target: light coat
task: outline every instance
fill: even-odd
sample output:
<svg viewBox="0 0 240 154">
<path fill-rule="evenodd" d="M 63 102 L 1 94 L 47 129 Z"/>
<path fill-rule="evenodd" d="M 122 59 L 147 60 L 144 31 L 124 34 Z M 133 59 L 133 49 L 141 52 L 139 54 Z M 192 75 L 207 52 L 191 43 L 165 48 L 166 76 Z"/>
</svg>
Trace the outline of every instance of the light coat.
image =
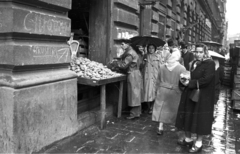
<svg viewBox="0 0 240 154">
<path fill-rule="evenodd" d="M 181 96 L 181 90 L 179 86 L 180 74 L 186 71 L 185 67 L 183 66 L 179 63 L 171 72 L 166 66 L 167 65 L 162 65 L 160 66 L 160 70 L 158 75 L 156 91 L 157 91 L 156 98 L 154 105 L 153 110 L 152 120 L 155 121 L 164 123 L 175 124 L 176 117 L 180 100 Z"/>
<path fill-rule="evenodd" d="M 127 76 L 127 83 L 128 101 L 128 105 L 132 107 L 140 106 L 141 104 L 141 100 L 142 82 L 142 76 L 139 69 L 139 57 L 135 50 L 132 49 L 132 47 L 128 47 L 121 57 L 121 60 L 117 62 L 117 67 L 124 72 L 126 72 Z"/>
<path fill-rule="evenodd" d="M 154 54 L 146 54 L 144 57 L 145 62 L 143 72 L 143 83 L 142 102 L 150 102 L 155 100 L 155 92 L 157 77 L 160 66 L 160 55 L 156 53 L 152 53 Z"/>
</svg>

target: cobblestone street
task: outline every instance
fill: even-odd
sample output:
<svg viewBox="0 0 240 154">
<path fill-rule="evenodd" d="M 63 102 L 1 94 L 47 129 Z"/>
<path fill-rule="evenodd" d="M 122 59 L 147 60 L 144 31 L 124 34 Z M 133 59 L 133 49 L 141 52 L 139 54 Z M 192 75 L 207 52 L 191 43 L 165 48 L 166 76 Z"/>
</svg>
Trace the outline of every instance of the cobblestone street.
<svg viewBox="0 0 240 154">
<path fill-rule="evenodd" d="M 39 152 L 44 153 L 187 153 L 188 149 L 177 145 L 177 132 L 173 126 L 167 125 L 164 127 L 165 131 L 163 136 L 158 136 L 156 133 L 157 123 L 151 122 L 151 116 L 147 114 L 143 115 L 138 120 L 125 120 L 126 113 L 120 119 L 113 117 L 107 120 L 107 125 L 104 130 L 100 130 L 97 124 L 75 135 L 53 145 L 46 150 Z M 230 90 L 226 89 L 222 89 L 219 98 L 215 113 L 215 120 L 213 126 L 212 135 L 205 137 L 203 143 L 204 147 L 203 148 L 202 153 L 222 154 L 235 154 L 240 148 L 239 144 L 240 138 L 240 128 L 240 114 L 236 113 L 234 115 L 230 106 Z"/>
</svg>

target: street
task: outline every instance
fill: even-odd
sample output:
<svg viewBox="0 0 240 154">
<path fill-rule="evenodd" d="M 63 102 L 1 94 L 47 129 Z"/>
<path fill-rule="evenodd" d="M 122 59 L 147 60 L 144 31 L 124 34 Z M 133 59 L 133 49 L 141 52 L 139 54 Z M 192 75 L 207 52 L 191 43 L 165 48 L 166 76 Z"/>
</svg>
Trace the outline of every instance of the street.
<svg viewBox="0 0 240 154">
<path fill-rule="evenodd" d="M 125 120 L 126 113 L 120 118 L 111 117 L 107 121 L 107 125 L 104 130 L 100 130 L 98 124 L 92 126 L 85 130 L 78 133 L 73 136 L 63 140 L 39 152 L 40 153 L 188 153 L 188 148 L 177 145 L 178 134 L 174 127 L 175 126 L 167 125 L 163 128 L 165 129 L 163 136 L 158 136 L 156 133 L 157 123 L 151 122 L 151 115 L 145 114 L 141 116 L 141 118 L 134 120 Z M 217 106 L 215 112 L 215 120 L 212 129 L 212 135 L 206 136 L 203 141 L 203 149 L 201 153 L 224 154 L 231 154 L 240 153 L 240 112 L 232 112 L 230 105 L 230 90 L 226 88 L 222 88 Z"/>
</svg>

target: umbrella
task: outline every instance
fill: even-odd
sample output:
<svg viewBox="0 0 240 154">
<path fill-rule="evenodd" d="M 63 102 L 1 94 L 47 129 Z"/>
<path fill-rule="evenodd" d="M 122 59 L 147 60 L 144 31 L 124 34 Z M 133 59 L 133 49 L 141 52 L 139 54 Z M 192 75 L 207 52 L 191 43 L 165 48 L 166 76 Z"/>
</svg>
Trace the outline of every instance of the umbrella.
<svg viewBox="0 0 240 154">
<path fill-rule="evenodd" d="M 214 51 L 208 50 L 210 56 L 214 57 L 219 58 L 225 59 L 225 57 L 218 53 Z"/>
<path fill-rule="evenodd" d="M 206 44 L 207 45 L 212 45 L 221 46 L 223 45 L 217 42 L 211 41 L 203 41 L 202 43 Z"/>
<path fill-rule="evenodd" d="M 146 36 L 136 36 L 134 37 L 133 37 L 130 39 L 131 43 L 131 45 L 136 46 L 136 45 L 140 45 L 145 46 L 149 44 L 154 44 L 156 47 L 163 46 L 166 42 L 161 39 L 156 37 Z"/>
</svg>

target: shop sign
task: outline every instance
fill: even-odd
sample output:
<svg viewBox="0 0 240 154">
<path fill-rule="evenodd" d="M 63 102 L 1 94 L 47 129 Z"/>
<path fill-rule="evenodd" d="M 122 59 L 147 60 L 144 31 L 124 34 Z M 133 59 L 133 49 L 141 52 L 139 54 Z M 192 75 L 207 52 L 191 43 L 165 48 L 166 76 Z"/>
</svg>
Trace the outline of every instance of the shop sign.
<svg viewBox="0 0 240 154">
<path fill-rule="evenodd" d="M 117 38 L 120 39 L 129 39 L 133 37 L 139 35 L 135 33 L 125 32 L 119 32 Z"/>
</svg>

